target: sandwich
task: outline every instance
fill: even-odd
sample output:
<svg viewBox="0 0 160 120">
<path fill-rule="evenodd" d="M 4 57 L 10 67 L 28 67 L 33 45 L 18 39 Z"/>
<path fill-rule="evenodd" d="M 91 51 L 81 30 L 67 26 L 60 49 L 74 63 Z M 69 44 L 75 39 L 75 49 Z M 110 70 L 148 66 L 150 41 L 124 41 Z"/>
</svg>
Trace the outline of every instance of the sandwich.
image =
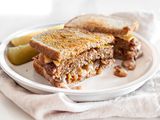
<svg viewBox="0 0 160 120">
<path fill-rule="evenodd" d="M 108 67 L 114 63 L 113 54 L 113 44 L 115 39 L 114 39 L 113 35 L 109 34 L 93 33 L 84 29 L 74 28 L 63 28 L 65 29 L 53 30 L 49 30 L 38 35 L 34 36 L 30 42 L 30 44 L 33 48 L 39 52 L 39 53 L 35 58 L 34 56 L 33 65 L 34 67 L 36 72 L 43 76 L 54 86 L 62 88 L 69 88 L 78 82 L 79 82 L 85 79 L 96 75 L 100 73 L 104 68 Z"/>
<path fill-rule="evenodd" d="M 86 14 L 88 15 L 84 15 L 76 17 L 64 24 L 64 28 L 56 30 L 49 30 L 35 36 L 34 36 L 30 42 L 31 47 L 40 53 L 35 57 L 34 56 L 33 64 L 35 71 L 47 79 L 53 86 L 63 88 L 71 88 L 77 83 L 88 78 L 96 75 L 101 73 L 104 69 L 114 64 L 115 59 L 119 59 L 123 61 L 122 65 L 129 70 L 134 70 L 136 66 L 136 61 L 142 54 L 141 42 L 134 36 L 134 31 L 138 30 L 138 21 L 130 20 L 113 16 L 107 16 L 91 14 Z M 127 76 L 125 72 L 119 72 L 123 69 L 120 67 L 116 67 L 116 76 L 122 76 L 122 73 L 125 73 L 123 76 Z"/>
<path fill-rule="evenodd" d="M 114 58 L 123 60 L 124 62 L 129 60 L 130 61 L 134 62 L 138 57 L 142 56 L 141 42 L 134 36 L 133 32 L 137 30 L 139 26 L 138 22 L 134 20 L 130 20 L 128 19 L 122 18 L 115 16 L 107 16 L 92 14 L 85 14 L 87 15 L 82 15 L 74 18 L 67 22 L 64 26 L 66 28 L 75 28 L 84 29 L 91 32 L 96 33 L 111 34 L 115 37 L 114 48 Z"/>
</svg>

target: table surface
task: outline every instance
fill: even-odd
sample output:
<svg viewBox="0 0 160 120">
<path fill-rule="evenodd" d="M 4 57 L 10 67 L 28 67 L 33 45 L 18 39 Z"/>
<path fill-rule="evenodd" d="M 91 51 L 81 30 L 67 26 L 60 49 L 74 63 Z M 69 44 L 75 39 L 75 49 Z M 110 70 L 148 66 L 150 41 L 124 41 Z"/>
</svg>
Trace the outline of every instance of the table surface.
<svg viewBox="0 0 160 120">
<path fill-rule="evenodd" d="M 67 3 L 63 3 L 65 2 L 61 0 L 54 0 L 54 2 L 52 2 L 52 7 L 53 7 L 52 11 L 49 15 L 47 14 L 42 16 L 40 15 L 34 16 L 36 15 L 1 15 L 0 13 L 0 32 L 1 30 L 0 40 L 2 40 L 7 36 L 12 33 L 20 29 L 33 26 L 42 24 L 58 22 L 72 17 L 73 16 L 77 15 L 80 13 L 110 13 L 120 11 L 129 10 L 127 11 L 140 10 L 144 10 L 156 12 L 156 13 L 159 12 L 159 5 L 160 1 L 158 0 L 147 0 L 149 1 L 143 0 L 118 0 L 120 1 L 114 0 L 101 0 L 101 3 L 96 0 L 91 5 L 87 3 L 86 2 L 86 5 L 84 0 L 78 0 L 74 3 L 75 0 L 71 0 L 74 2 Z M 0 120 L 15 120 L 13 119 L 20 120 L 33 120 L 33 118 L 28 115 L 19 108 L 12 102 L 5 97 L 5 96 L 0 93 L 0 111 L 1 115 L 0 116 Z M 107 119 L 108 120 L 133 120 L 129 118 L 114 118 L 116 117 Z M 91 6 L 86 9 L 77 9 L 80 8 L 80 4 L 84 6 Z M 151 119 L 149 120 L 159 120 L 155 118 Z M 92 6 L 93 5 L 94 5 L 96 9 L 96 11 Z M 72 9 L 76 9 L 73 13 Z M 110 5 L 107 8 L 106 5 Z M 66 8 L 64 9 L 59 9 L 61 8 Z M 137 119 L 140 120 L 144 120 L 142 119 Z M 71 3 L 73 4 L 75 5 L 70 5 L 72 4 Z"/>
</svg>

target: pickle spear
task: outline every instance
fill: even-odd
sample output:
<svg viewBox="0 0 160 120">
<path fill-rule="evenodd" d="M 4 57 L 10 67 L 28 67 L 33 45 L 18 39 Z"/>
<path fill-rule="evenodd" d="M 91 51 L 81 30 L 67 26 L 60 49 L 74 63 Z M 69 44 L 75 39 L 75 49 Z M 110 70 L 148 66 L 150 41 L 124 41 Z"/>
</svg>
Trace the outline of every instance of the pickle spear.
<svg viewBox="0 0 160 120">
<path fill-rule="evenodd" d="M 33 57 L 35 56 L 39 53 L 28 44 L 24 45 L 22 45 L 15 47 L 9 47 L 8 49 L 8 53 L 7 51 L 8 58 L 11 63 L 15 65 L 18 65 L 23 64 L 32 60 L 32 56 Z"/>
</svg>

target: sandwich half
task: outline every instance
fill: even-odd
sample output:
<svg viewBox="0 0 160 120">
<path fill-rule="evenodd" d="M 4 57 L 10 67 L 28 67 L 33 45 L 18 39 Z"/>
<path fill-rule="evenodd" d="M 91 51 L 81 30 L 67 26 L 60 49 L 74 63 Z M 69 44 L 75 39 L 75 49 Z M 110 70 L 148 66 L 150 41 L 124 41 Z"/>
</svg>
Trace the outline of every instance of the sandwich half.
<svg viewBox="0 0 160 120">
<path fill-rule="evenodd" d="M 113 56 L 113 44 L 115 41 L 114 37 L 110 34 L 92 33 L 88 31 L 83 29 L 73 28 L 63 28 L 65 29 L 54 30 L 50 30 L 42 33 L 32 38 L 30 45 L 38 51 L 39 53 L 40 54 L 35 57 L 34 56 L 33 65 L 34 67 L 37 72 L 38 73 L 43 76 L 52 84 L 57 87 L 62 87 L 67 88 L 78 82 L 90 77 L 94 76 L 98 74 L 105 68 L 108 66 L 112 65 L 114 61 Z"/>
<path fill-rule="evenodd" d="M 98 33 L 111 34 L 115 37 L 114 50 L 114 58 L 118 59 L 127 60 L 135 60 L 142 55 L 141 44 L 141 43 L 133 34 L 134 31 L 138 29 L 139 25 L 137 21 L 127 19 L 118 17 L 116 16 L 106 16 L 94 14 L 85 14 L 87 15 L 82 15 L 74 18 L 67 22 L 64 26 L 66 28 L 77 28 L 84 29 L 91 32 Z"/>
</svg>

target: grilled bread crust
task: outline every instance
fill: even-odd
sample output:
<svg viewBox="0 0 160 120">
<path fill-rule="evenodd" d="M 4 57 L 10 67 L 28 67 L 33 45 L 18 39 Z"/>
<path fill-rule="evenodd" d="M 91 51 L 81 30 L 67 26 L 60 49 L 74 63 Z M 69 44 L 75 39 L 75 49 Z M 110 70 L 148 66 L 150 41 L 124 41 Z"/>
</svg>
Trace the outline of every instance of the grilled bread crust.
<svg viewBox="0 0 160 120">
<path fill-rule="evenodd" d="M 74 18 L 72 19 L 63 26 L 66 28 L 78 28 L 87 30 L 91 32 L 92 32 L 109 33 L 114 35 L 115 36 L 122 36 L 131 33 L 137 29 L 139 25 L 137 21 L 130 20 L 122 18 L 115 16 L 107 16 L 92 14 L 85 14 L 87 15 L 82 15 Z"/>
<path fill-rule="evenodd" d="M 55 30 L 50 30 L 46 32 L 44 32 L 32 38 L 31 42 L 30 43 L 31 46 L 41 53 L 45 54 L 45 55 L 54 60 L 56 60 L 60 61 L 64 59 L 68 59 L 73 57 L 83 52 L 92 48 L 98 48 L 100 47 L 108 44 L 114 42 L 114 37 L 111 35 L 107 34 L 95 33 L 91 33 L 85 30 L 72 28 L 63 28 L 65 29 Z"/>
</svg>

